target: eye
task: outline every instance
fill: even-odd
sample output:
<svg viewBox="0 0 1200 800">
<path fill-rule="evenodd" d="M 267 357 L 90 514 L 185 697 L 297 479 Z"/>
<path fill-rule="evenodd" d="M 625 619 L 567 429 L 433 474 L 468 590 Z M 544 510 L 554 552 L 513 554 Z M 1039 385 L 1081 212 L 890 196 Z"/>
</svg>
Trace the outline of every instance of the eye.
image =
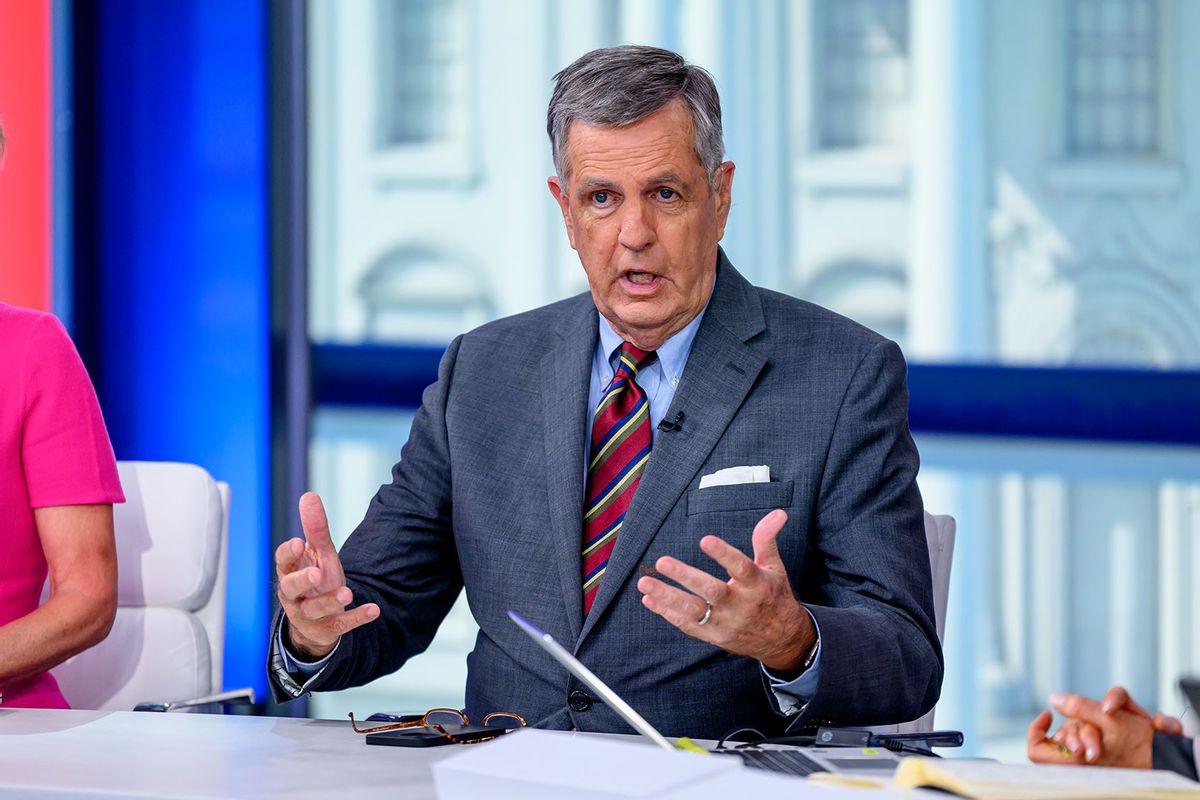
<svg viewBox="0 0 1200 800">
<path fill-rule="evenodd" d="M 664 187 L 658 189 L 656 193 L 661 200 L 668 201 L 674 200 L 678 196 L 676 192 L 669 188 Z"/>
<path fill-rule="evenodd" d="M 597 205 L 607 205 L 610 199 L 610 193 L 606 191 L 598 191 L 592 194 L 592 202 Z"/>
</svg>

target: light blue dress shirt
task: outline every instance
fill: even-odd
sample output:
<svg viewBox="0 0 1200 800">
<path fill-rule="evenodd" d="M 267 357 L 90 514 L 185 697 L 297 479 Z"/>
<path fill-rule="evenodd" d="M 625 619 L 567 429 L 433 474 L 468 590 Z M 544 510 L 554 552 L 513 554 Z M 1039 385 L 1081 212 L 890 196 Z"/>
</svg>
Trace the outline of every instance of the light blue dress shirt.
<svg viewBox="0 0 1200 800">
<path fill-rule="evenodd" d="M 636 381 L 648 398 L 652 435 L 657 442 L 658 426 L 669 410 L 707 306 L 689 324 L 666 340 L 656 352 L 658 357 L 648 366 L 638 371 Z M 612 328 L 602 315 L 598 315 L 599 337 L 593 356 L 590 376 L 587 425 L 585 442 L 590 442 L 593 415 L 614 374 L 618 348 L 625 342 Z M 791 682 L 777 678 L 764 668 L 780 712 L 788 715 L 798 712 L 815 695 L 820 669 L 820 637 L 818 628 L 817 654 L 810 668 Z M 293 657 L 283 646 L 281 625 L 277 635 L 276 645 L 283 654 L 287 671 L 300 676 L 305 689 L 319 673 L 333 653 L 316 662 L 303 662 Z"/>
</svg>

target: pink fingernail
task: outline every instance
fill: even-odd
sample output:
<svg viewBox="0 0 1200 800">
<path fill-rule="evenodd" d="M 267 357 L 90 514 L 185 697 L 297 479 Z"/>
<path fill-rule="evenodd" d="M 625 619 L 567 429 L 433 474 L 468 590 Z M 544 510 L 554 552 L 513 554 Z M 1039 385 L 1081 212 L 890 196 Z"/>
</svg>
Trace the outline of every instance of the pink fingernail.
<svg viewBox="0 0 1200 800">
<path fill-rule="evenodd" d="M 1056 692 L 1049 695 L 1049 701 L 1051 705 L 1057 707 L 1063 704 L 1066 700 L 1067 694 L 1060 692 Z"/>
</svg>

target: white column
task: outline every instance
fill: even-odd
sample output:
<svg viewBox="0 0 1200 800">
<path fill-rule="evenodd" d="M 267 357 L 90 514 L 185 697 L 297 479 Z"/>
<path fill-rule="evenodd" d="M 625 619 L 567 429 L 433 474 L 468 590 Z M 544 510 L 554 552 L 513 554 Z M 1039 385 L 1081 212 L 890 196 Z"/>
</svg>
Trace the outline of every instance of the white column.
<svg viewBox="0 0 1200 800">
<path fill-rule="evenodd" d="M 911 7 L 912 111 L 912 214 L 909 277 L 909 357 L 915 360 L 956 360 L 988 356 L 988 333 L 991 311 L 988 304 L 986 246 L 985 74 L 983 25 L 985 12 L 982 0 L 913 0 Z"/>
<path fill-rule="evenodd" d="M 664 26 L 666 15 L 666 4 L 661 0 L 620 0 L 620 44 L 633 44 L 663 46 L 665 33 Z"/>
<path fill-rule="evenodd" d="M 548 16 L 557 16 L 558 26 L 557 58 L 552 68 L 555 72 L 591 50 L 612 45 L 616 36 L 615 23 L 617 12 L 609 0 L 573 0 L 568 4 L 559 4 L 556 0 L 552 0 L 543 8 L 539 8 L 537 13 Z"/>
<path fill-rule="evenodd" d="M 680 52 L 688 61 L 702 66 L 719 78 L 723 73 L 723 53 L 721 47 L 723 12 L 717 0 L 681 0 L 679 14 L 680 38 Z"/>
</svg>

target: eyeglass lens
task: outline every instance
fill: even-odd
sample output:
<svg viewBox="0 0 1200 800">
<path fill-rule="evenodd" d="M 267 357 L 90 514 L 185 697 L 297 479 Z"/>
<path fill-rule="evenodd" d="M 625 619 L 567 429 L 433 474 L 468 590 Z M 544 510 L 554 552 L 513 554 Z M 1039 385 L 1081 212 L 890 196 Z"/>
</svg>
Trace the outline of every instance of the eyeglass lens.
<svg viewBox="0 0 1200 800">
<path fill-rule="evenodd" d="M 425 716 L 425 724 L 429 726 L 436 725 L 464 725 L 464 718 L 460 713 L 449 710 L 436 709 L 428 712 Z"/>
</svg>

